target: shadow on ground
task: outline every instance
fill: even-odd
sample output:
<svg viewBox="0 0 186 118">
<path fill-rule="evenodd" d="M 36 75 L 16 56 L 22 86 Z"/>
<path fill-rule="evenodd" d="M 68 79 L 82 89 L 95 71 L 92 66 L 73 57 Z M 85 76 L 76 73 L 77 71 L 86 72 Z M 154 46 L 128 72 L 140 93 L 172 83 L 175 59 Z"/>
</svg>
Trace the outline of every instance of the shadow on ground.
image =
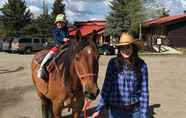
<svg viewBox="0 0 186 118">
<path fill-rule="evenodd" d="M 87 110 L 87 115 L 88 117 L 92 116 L 92 115 L 95 111 L 96 107 L 94 107 Z M 71 113 L 70 115 L 64 116 L 62 117 L 65 118 L 72 118 L 72 117 Z M 82 111 L 80 117 L 80 118 L 84 118 L 83 113 Z"/>
<path fill-rule="evenodd" d="M 1 67 L 0 68 L 0 74 L 11 73 L 20 71 L 24 70 L 24 67 L 20 66 L 21 67 L 17 67 L 17 68 L 12 70 L 10 69 L 5 69 Z"/>
<path fill-rule="evenodd" d="M 17 104 L 21 101 L 22 101 L 22 95 L 26 92 L 34 90 L 36 88 L 32 85 L 28 85 L 30 86 L 19 87 L 15 87 L 10 89 L 1 89 L 0 92 L 0 114 L 4 108 L 15 106 Z"/>
<path fill-rule="evenodd" d="M 161 105 L 159 104 L 154 104 L 150 106 L 150 113 L 149 118 L 156 118 L 155 115 L 156 115 L 155 110 L 156 109 L 160 108 Z M 93 116 L 92 115 L 95 111 L 96 107 L 94 107 L 87 110 L 87 116 L 89 117 Z M 102 118 L 108 118 L 108 113 L 105 109 L 105 111 Z M 69 118 L 73 117 L 70 115 L 66 115 L 68 116 L 64 116 L 63 118 Z M 84 118 L 83 113 L 82 111 L 81 116 L 80 118 Z"/>
</svg>

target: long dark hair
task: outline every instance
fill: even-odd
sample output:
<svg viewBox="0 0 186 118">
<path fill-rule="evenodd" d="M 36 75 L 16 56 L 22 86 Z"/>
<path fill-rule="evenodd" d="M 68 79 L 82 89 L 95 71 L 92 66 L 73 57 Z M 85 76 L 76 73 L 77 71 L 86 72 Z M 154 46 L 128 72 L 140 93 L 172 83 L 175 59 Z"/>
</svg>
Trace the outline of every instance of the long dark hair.
<svg viewBox="0 0 186 118">
<path fill-rule="evenodd" d="M 118 48 L 119 52 L 117 56 L 116 63 L 116 67 L 119 73 L 120 72 L 124 70 L 122 69 L 126 69 L 126 68 L 123 68 L 127 65 L 128 68 L 127 69 L 131 69 L 129 70 L 133 69 L 136 73 L 137 78 L 139 79 L 141 75 L 141 60 L 138 54 L 139 50 L 139 48 L 134 44 L 132 44 L 133 52 L 131 56 L 130 64 L 129 65 L 128 60 L 124 59 L 122 55 L 121 56 L 120 48 Z"/>
</svg>

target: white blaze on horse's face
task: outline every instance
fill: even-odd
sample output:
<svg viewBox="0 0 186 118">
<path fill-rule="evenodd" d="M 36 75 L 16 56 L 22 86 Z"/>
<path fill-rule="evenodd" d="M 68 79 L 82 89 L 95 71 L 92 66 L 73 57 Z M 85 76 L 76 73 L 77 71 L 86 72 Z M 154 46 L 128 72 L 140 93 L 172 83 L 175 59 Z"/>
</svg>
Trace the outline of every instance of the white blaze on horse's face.
<svg viewBox="0 0 186 118">
<path fill-rule="evenodd" d="M 87 51 L 89 55 L 90 54 L 92 53 L 92 49 L 89 48 Z"/>
</svg>

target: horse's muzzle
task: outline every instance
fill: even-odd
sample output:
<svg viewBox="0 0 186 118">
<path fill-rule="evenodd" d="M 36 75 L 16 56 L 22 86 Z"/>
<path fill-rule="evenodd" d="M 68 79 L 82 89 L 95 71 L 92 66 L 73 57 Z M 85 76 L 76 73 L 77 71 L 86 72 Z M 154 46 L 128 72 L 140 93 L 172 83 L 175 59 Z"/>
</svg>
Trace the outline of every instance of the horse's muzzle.
<svg viewBox="0 0 186 118">
<path fill-rule="evenodd" d="M 96 94 L 91 93 L 87 91 L 84 92 L 86 98 L 87 98 L 91 100 L 95 100 L 96 98 L 99 94 L 100 90 L 98 88 Z"/>
</svg>

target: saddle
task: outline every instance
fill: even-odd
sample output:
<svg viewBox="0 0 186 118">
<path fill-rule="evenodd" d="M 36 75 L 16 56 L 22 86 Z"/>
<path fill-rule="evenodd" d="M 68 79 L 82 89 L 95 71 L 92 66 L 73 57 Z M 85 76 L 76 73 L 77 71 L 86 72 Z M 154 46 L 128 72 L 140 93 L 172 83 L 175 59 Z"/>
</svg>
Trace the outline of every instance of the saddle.
<svg viewBox="0 0 186 118">
<path fill-rule="evenodd" d="M 52 71 L 57 65 L 59 63 L 64 61 L 64 51 L 65 53 L 68 48 L 67 46 L 62 45 L 60 48 L 58 53 L 50 60 L 48 62 L 45 67 L 46 70 L 44 71 L 46 72 L 45 75 L 44 80 L 48 80 L 48 73 Z M 41 54 L 38 54 L 34 57 L 37 64 L 41 64 L 42 61 L 49 51 L 50 50 L 46 49 L 44 50 L 43 50 L 39 52 Z"/>
</svg>

